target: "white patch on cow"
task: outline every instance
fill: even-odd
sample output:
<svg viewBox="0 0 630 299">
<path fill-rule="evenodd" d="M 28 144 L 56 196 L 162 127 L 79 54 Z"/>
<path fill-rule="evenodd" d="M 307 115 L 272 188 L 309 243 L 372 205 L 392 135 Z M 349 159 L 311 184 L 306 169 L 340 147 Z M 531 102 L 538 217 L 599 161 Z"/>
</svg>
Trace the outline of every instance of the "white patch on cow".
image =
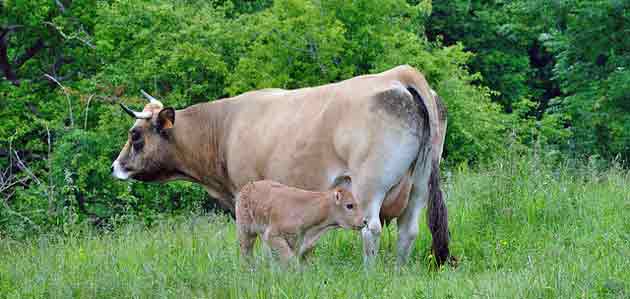
<svg viewBox="0 0 630 299">
<path fill-rule="evenodd" d="M 123 180 L 127 180 L 130 176 L 130 173 L 123 168 L 117 160 L 113 162 L 112 169 L 112 174 L 115 178 Z"/>
<path fill-rule="evenodd" d="M 413 188 L 406 208 L 402 215 L 398 218 L 397 222 L 399 234 L 397 247 L 398 255 L 398 266 L 406 263 L 415 241 L 419 232 L 418 228 L 420 212 L 426 205 L 428 198 L 428 182 L 431 171 L 430 152 L 426 149 L 419 154 L 426 157 L 419 157 L 414 170 L 413 181 Z"/>
<path fill-rule="evenodd" d="M 406 133 L 399 132 L 386 134 L 384 137 L 385 150 L 384 155 L 388 155 L 387 163 L 383 164 L 380 175 L 382 184 L 384 186 L 390 187 L 397 183 L 406 172 L 411 164 L 416 158 L 418 154 L 418 148 L 420 145 L 416 137 Z"/>
<path fill-rule="evenodd" d="M 361 198 L 361 200 L 366 201 L 365 212 L 367 219 L 367 226 L 362 230 L 364 257 L 364 262 L 369 265 L 378 251 L 379 239 L 382 228 L 379 217 L 380 209 L 386 193 L 391 188 L 404 176 L 413 162 L 417 157 L 420 144 L 417 137 L 403 130 L 395 129 L 383 132 L 381 139 L 382 144 L 377 149 L 373 148 L 371 153 L 372 157 L 378 157 L 381 159 L 372 159 L 368 158 L 367 163 L 375 163 L 373 164 L 367 164 L 370 172 L 362 172 L 358 184 L 357 188 L 367 188 L 371 189 L 371 193 L 365 194 L 370 198 Z M 377 176 L 373 175 L 374 172 L 379 174 Z"/>
</svg>

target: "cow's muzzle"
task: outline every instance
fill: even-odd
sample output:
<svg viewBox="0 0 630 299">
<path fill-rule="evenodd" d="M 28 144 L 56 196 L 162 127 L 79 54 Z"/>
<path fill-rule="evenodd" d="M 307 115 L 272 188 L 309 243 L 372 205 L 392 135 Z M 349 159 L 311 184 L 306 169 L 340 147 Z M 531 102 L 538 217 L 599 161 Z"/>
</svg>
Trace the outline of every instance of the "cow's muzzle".
<svg viewBox="0 0 630 299">
<path fill-rule="evenodd" d="M 114 161 L 111 167 L 111 173 L 115 178 L 123 180 L 127 180 L 130 176 L 130 175 L 129 171 L 124 168 L 118 160 Z"/>
</svg>

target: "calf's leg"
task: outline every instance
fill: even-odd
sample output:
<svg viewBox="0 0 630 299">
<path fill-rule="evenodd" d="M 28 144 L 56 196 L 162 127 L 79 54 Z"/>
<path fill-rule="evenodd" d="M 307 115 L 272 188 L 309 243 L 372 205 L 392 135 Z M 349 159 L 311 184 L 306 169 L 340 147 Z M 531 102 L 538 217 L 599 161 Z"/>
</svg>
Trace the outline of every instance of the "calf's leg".
<svg viewBox="0 0 630 299">
<path fill-rule="evenodd" d="M 285 238 L 278 234 L 271 231 L 267 231 L 263 236 L 264 240 L 268 245 L 272 252 L 276 252 L 279 256 L 280 260 L 283 264 L 287 264 L 295 255 L 289 243 Z"/>
<path fill-rule="evenodd" d="M 240 246 L 240 250 L 241 256 L 245 257 L 249 257 L 248 258 L 252 256 L 253 247 L 256 239 L 256 234 L 252 234 L 248 232 L 243 229 L 239 228 L 238 233 L 239 240 Z"/>
<path fill-rule="evenodd" d="M 299 247 L 298 252 L 298 256 L 302 257 L 311 253 L 316 243 L 324 233 L 331 229 L 329 228 L 323 228 L 319 229 L 313 229 L 306 232 L 302 238 L 302 241 Z"/>
</svg>

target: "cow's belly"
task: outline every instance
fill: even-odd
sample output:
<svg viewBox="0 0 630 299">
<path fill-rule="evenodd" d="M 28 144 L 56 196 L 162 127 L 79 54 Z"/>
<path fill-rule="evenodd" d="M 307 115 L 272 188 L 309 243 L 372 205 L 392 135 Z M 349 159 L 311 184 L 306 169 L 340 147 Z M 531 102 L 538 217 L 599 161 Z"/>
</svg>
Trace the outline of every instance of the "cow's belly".
<svg viewBox="0 0 630 299">
<path fill-rule="evenodd" d="M 321 137 L 303 136 L 302 138 L 285 134 L 286 138 L 275 138 L 272 145 L 263 146 L 261 143 L 269 142 L 266 140 L 260 141 L 258 146 L 247 151 L 243 151 L 238 156 L 234 155 L 228 163 L 230 177 L 237 192 L 244 185 L 249 182 L 266 179 L 275 181 L 289 186 L 312 191 L 324 191 L 329 189 L 337 177 L 348 173 L 346 162 L 336 154 L 332 145 L 332 141 L 325 140 Z"/>
<path fill-rule="evenodd" d="M 312 144 L 304 143 L 299 145 L 299 141 L 293 149 L 290 145 L 280 145 L 276 151 L 267 159 L 267 164 L 263 176 L 267 179 L 271 179 L 287 185 L 307 190 L 316 191 L 324 191 L 331 188 L 335 179 L 347 172 L 347 168 L 346 163 L 339 158 L 333 151 L 332 146 L 324 144 Z"/>
<path fill-rule="evenodd" d="M 389 222 L 393 219 L 401 216 L 407 206 L 412 185 L 410 175 L 408 174 L 401 179 L 401 181 L 388 192 L 383 202 L 380 213 L 380 217 L 381 221 Z"/>
</svg>

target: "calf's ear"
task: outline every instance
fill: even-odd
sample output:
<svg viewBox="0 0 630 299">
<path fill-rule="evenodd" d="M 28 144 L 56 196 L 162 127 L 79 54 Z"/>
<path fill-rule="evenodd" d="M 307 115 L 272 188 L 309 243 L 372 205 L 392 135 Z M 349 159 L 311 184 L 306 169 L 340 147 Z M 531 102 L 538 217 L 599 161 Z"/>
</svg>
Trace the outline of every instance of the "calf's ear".
<svg viewBox="0 0 630 299">
<path fill-rule="evenodd" d="M 162 109 L 158 114 L 156 121 L 156 126 L 159 131 L 172 128 L 174 126 L 175 118 L 175 112 L 173 108 L 169 107 Z"/>
<path fill-rule="evenodd" d="M 336 205 L 340 205 L 341 204 L 342 196 L 341 191 L 339 190 L 335 190 L 333 193 L 333 199 Z"/>
</svg>

